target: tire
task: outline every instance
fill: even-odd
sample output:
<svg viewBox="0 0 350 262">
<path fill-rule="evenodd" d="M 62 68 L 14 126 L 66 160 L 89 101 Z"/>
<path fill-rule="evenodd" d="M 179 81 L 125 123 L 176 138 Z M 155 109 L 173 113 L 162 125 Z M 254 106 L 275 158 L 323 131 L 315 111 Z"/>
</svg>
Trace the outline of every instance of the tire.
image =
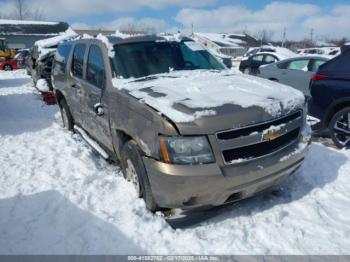
<svg viewBox="0 0 350 262">
<path fill-rule="evenodd" d="M 248 67 L 244 69 L 243 72 L 244 74 L 248 74 L 249 76 L 252 72 L 251 69 Z"/>
<path fill-rule="evenodd" d="M 147 173 L 142 158 L 143 153 L 139 148 L 135 141 L 131 140 L 124 145 L 121 152 L 120 156 L 120 160 L 123 173 L 126 180 L 132 182 L 138 195 L 138 197 L 142 197 L 144 200 L 147 208 L 152 212 L 156 212 L 159 208 L 154 200 L 153 195 Z"/>
<path fill-rule="evenodd" d="M 4 71 L 12 71 L 13 69 L 11 65 L 6 65 L 2 68 L 4 68 Z"/>
<path fill-rule="evenodd" d="M 70 131 L 73 131 L 74 123 L 73 118 L 71 114 L 68 106 L 64 98 L 59 101 L 59 105 L 61 113 L 63 123 L 63 127 Z"/>
<path fill-rule="evenodd" d="M 277 79 L 273 78 L 272 78 L 268 80 L 279 83 L 279 81 Z"/>
<path fill-rule="evenodd" d="M 332 118 L 330 122 L 328 127 L 330 132 L 330 135 L 335 145 L 339 148 L 350 148 L 350 107 L 347 107 L 337 112 Z"/>
</svg>

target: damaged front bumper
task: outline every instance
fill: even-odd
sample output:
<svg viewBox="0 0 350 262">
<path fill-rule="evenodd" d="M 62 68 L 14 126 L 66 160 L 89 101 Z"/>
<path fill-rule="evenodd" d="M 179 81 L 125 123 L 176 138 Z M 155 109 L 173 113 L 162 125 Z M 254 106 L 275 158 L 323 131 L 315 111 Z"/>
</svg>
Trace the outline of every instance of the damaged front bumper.
<svg viewBox="0 0 350 262">
<path fill-rule="evenodd" d="M 310 142 L 311 138 L 309 129 L 305 130 L 300 135 L 299 139 L 287 147 L 268 156 L 244 163 L 239 163 L 231 165 L 225 165 L 221 166 L 217 163 L 202 165 L 178 165 L 168 164 L 144 157 L 144 160 L 155 201 L 160 207 L 169 208 L 194 209 L 198 208 L 218 206 L 228 203 L 235 202 L 252 196 L 262 191 L 278 184 L 296 171 L 302 164 Z"/>
</svg>

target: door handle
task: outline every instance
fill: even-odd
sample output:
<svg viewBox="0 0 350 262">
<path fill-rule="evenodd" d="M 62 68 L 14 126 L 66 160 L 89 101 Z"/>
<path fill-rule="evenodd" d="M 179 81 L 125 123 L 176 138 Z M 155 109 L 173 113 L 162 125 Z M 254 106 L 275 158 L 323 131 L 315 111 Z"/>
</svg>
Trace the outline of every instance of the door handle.
<svg viewBox="0 0 350 262">
<path fill-rule="evenodd" d="M 104 111 L 103 107 L 101 103 L 98 103 L 94 105 L 94 110 L 96 114 L 96 115 L 100 116 L 104 115 Z"/>
<path fill-rule="evenodd" d="M 75 89 L 80 88 L 77 84 L 72 84 L 71 87 Z"/>
</svg>

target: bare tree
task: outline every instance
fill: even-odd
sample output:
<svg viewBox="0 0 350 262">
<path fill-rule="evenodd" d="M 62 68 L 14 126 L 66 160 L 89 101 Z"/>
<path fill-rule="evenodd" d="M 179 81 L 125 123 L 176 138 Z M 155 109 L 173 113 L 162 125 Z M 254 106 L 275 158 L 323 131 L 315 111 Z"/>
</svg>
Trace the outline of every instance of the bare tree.
<svg viewBox="0 0 350 262">
<path fill-rule="evenodd" d="M 9 17 L 11 18 L 21 20 L 44 20 L 44 15 L 41 9 L 39 8 L 29 8 L 27 4 L 26 0 L 14 0 L 14 4 L 13 2 L 14 8 L 14 12 L 12 16 Z"/>
<path fill-rule="evenodd" d="M 24 20 L 28 17 L 29 13 L 29 11 L 26 4 L 25 5 L 25 0 L 15 0 L 14 5 L 15 11 L 15 15 L 16 19 L 23 20 Z"/>
<path fill-rule="evenodd" d="M 271 42 L 274 34 L 275 34 L 275 32 L 271 30 L 261 29 L 263 30 L 258 31 L 255 35 L 254 33 L 255 38 L 259 40 L 261 43 L 261 45 Z"/>
</svg>

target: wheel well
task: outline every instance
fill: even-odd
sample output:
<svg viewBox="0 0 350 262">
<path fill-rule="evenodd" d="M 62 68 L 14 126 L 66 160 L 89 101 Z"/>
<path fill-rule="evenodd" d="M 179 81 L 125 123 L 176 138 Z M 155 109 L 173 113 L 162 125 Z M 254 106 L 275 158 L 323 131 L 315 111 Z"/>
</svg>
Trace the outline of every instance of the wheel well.
<svg viewBox="0 0 350 262">
<path fill-rule="evenodd" d="M 277 82 L 279 81 L 275 78 L 269 78 L 269 80 L 273 81 L 277 81 Z"/>
<path fill-rule="evenodd" d="M 60 102 L 63 98 L 64 100 L 64 97 L 62 93 L 59 91 L 57 89 L 55 93 L 58 104 L 59 106 L 60 104 Z"/>
<path fill-rule="evenodd" d="M 133 138 L 129 135 L 123 131 L 121 130 L 116 130 L 116 141 L 115 145 L 118 157 L 120 156 L 120 153 L 123 147 L 128 141 L 133 140 Z"/>
<path fill-rule="evenodd" d="M 327 113 L 326 121 L 325 122 L 326 126 L 328 126 L 333 116 L 338 112 L 343 109 L 347 107 L 350 107 L 350 101 L 344 101 L 344 102 L 337 104 L 330 109 Z"/>
</svg>

